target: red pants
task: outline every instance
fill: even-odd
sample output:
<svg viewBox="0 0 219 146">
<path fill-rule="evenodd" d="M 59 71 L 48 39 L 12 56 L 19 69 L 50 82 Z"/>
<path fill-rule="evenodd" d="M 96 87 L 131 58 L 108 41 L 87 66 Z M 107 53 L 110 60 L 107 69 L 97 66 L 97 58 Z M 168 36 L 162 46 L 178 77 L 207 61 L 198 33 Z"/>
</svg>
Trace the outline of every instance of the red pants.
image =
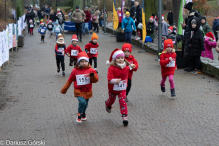
<svg viewBox="0 0 219 146">
<path fill-rule="evenodd" d="M 122 115 L 128 115 L 128 112 L 126 100 L 125 101 L 126 95 L 126 90 L 123 91 L 119 92 L 121 93 L 110 93 L 109 91 L 109 98 L 106 102 L 106 106 L 109 107 L 111 107 L 114 102 L 115 102 L 116 98 L 117 94 L 118 95 L 120 107 L 120 111 Z"/>
<path fill-rule="evenodd" d="M 30 34 L 33 33 L 33 28 L 30 28 Z"/>
</svg>

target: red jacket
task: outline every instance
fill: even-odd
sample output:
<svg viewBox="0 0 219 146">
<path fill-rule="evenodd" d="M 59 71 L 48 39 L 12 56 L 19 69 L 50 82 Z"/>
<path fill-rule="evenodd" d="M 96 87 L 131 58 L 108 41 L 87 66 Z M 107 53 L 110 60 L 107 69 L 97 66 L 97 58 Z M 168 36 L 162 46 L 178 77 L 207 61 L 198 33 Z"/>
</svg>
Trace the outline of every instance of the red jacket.
<svg viewBox="0 0 219 146">
<path fill-rule="evenodd" d="M 56 43 L 55 48 L 55 56 L 59 57 L 64 56 L 65 56 L 66 50 L 66 46 L 64 43 L 61 47 L 59 44 L 59 47 Z"/>
<path fill-rule="evenodd" d="M 176 53 L 163 53 L 160 55 L 160 59 L 161 71 L 162 77 L 172 75 L 174 75 L 176 67 Z M 172 63 L 169 59 L 169 57 L 172 57 L 173 59 Z"/>
<path fill-rule="evenodd" d="M 80 95 L 86 93 L 84 94 L 88 93 L 91 94 L 91 95 L 85 95 L 87 99 L 88 98 L 92 97 L 92 84 L 93 83 L 97 82 L 99 77 L 98 76 L 95 70 L 89 65 L 89 66 L 83 68 L 77 67 L 73 69 L 69 78 L 68 79 L 69 83 L 75 82 L 74 83 L 74 90 L 76 98 L 79 94 L 80 97 Z M 89 77 L 90 73 L 94 73 L 95 75 L 96 80 L 94 81 Z"/>
<path fill-rule="evenodd" d="M 122 22 L 122 17 L 121 12 L 118 11 L 117 14 L 118 12 L 119 22 Z"/>
<path fill-rule="evenodd" d="M 83 52 L 82 51 L 82 50 L 79 45 L 75 46 L 74 47 L 71 43 L 67 48 L 66 53 L 69 53 L 70 54 L 70 58 L 77 59 L 77 53 Z M 73 57 L 73 55 L 74 55 L 74 56 Z"/>
<path fill-rule="evenodd" d="M 89 53 L 87 53 L 89 58 L 96 57 L 98 56 L 98 52 L 97 49 L 99 46 L 99 44 L 98 43 L 94 44 L 91 40 L 85 47 L 86 48 L 84 49 L 89 51 Z M 93 51 L 94 54 L 92 54 Z"/>
<path fill-rule="evenodd" d="M 108 76 L 107 74 L 108 82 L 108 88 L 110 93 L 119 93 L 122 91 L 114 91 L 113 88 L 114 88 L 114 84 L 110 84 L 109 82 L 113 79 L 121 79 L 121 81 L 125 81 L 128 82 L 128 75 L 130 70 L 129 66 L 127 66 L 124 68 L 123 69 L 119 67 L 111 65 L 108 70 Z M 125 89 L 126 91 L 127 84 L 126 82 L 126 86 Z"/>
<path fill-rule="evenodd" d="M 85 15 L 86 13 L 86 18 L 84 22 L 87 23 L 89 23 L 91 17 L 91 13 L 88 11 L 84 11 Z"/>
<path fill-rule="evenodd" d="M 138 67 L 138 63 L 136 59 L 135 59 L 133 55 L 129 55 L 128 59 L 126 56 L 125 59 L 131 64 L 135 64 L 136 65 L 134 69 L 130 70 L 129 73 L 128 79 L 132 79 L 133 71 L 137 71 Z"/>
</svg>

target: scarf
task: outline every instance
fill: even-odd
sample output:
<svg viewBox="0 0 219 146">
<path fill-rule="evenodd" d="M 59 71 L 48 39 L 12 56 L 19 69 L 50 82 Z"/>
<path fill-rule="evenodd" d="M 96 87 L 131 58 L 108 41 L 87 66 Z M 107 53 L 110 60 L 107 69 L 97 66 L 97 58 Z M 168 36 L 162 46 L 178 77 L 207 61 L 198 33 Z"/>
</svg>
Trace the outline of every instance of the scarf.
<svg viewBox="0 0 219 146">
<path fill-rule="evenodd" d="M 123 69 L 124 68 L 126 67 L 126 62 L 122 63 L 124 64 L 120 64 L 116 63 L 119 67 Z"/>
</svg>

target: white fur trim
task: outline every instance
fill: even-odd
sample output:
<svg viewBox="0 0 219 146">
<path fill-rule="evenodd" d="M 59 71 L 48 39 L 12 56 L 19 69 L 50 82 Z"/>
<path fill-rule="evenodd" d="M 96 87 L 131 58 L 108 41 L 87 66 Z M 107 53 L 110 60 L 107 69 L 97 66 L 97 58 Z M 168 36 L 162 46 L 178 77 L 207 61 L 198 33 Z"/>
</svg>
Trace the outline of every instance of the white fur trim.
<svg viewBox="0 0 219 146">
<path fill-rule="evenodd" d="M 71 41 L 76 40 L 74 41 L 78 41 L 78 39 L 72 39 Z"/>
<path fill-rule="evenodd" d="M 109 59 L 107 62 L 106 60 L 106 65 L 110 65 Z"/>
<path fill-rule="evenodd" d="M 164 20 L 164 17 L 161 18 Z"/>
<path fill-rule="evenodd" d="M 89 62 L 89 58 L 85 57 L 80 57 L 77 62 L 78 63 L 83 59 L 84 59 Z"/>
<path fill-rule="evenodd" d="M 116 56 L 120 54 L 124 54 L 125 53 L 121 50 L 116 51 L 113 55 L 112 58 L 114 60 Z"/>
<path fill-rule="evenodd" d="M 167 29 L 172 32 L 174 32 L 170 29 Z"/>
</svg>

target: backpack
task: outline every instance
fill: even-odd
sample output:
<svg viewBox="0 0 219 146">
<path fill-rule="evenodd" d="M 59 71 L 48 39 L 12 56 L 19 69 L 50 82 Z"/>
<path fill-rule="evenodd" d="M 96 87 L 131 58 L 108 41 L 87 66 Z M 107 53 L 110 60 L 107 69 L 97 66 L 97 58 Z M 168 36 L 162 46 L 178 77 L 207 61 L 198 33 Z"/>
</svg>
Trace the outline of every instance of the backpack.
<svg viewBox="0 0 219 146">
<path fill-rule="evenodd" d="M 91 17 L 91 21 L 93 22 L 98 18 L 96 16 L 92 15 Z"/>
<path fill-rule="evenodd" d="M 153 40 L 150 36 L 146 36 L 144 44 L 145 43 L 153 42 Z"/>
</svg>

